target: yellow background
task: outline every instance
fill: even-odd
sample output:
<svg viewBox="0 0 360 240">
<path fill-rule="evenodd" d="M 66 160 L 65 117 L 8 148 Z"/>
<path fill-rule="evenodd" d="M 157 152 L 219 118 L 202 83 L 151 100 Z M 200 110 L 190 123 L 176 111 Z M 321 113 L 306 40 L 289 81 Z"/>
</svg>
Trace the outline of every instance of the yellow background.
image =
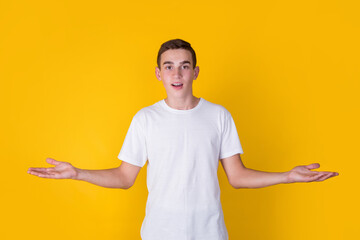
<svg viewBox="0 0 360 240">
<path fill-rule="evenodd" d="M 1 239 L 140 239 L 140 227 L 145 214 L 146 196 L 146 168 L 142 168 L 134 186 L 128 190 L 104 188 L 81 181 L 45 179 L 27 174 L 28 167 L 51 167 L 44 161 L 47 157 L 69 162 L 77 167 L 87 169 L 103 169 L 117 167 L 121 162 L 117 157 L 133 115 L 139 110 L 167 97 L 162 85 L 155 77 L 156 56 L 161 43 L 174 38 L 181 38 L 191 43 L 197 53 L 200 76 L 194 83 L 194 95 L 224 106 L 232 113 L 244 151 L 241 159 L 248 168 L 265 171 L 288 171 L 296 166 L 319 162 L 321 166 L 319 170 L 340 172 L 339 176 L 323 182 L 283 184 L 257 189 L 232 189 L 220 164 L 218 172 L 226 226 L 231 240 L 274 239 L 294 240 L 301 239 L 355 239 L 359 237 L 359 198 L 358 194 L 359 150 L 360 31 L 359 1 L 313 1 L 126 1 L 11 1 L 1 0 L 0 5 L 1 152 Z"/>
</svg>

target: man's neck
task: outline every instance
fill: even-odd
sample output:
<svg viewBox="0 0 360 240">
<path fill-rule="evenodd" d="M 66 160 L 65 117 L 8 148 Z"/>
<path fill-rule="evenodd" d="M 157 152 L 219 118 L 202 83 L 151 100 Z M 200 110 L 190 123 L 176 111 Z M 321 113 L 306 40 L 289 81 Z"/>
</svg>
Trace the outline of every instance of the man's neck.
<svg viewBox="0 0 360 240">
<path fill-rule="evenodd" d="M 172 108 L 180 110 L 188 110 L 193 108 L 196 107 L 200 100 L 200 98 L 196 98 L 195 96 L 191 95 L 188 97 L 178 97 L 180 98 L 173 97 L 169 97 L 169 96 L 165 99 L 164 99 L 167 105 Z"/>
</svg>

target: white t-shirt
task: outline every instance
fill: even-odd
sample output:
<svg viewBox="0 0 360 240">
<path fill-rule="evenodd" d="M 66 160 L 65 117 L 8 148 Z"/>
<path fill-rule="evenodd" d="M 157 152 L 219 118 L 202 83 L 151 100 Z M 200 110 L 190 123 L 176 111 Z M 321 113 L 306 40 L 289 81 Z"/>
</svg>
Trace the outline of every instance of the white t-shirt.
<svg viewBox="0 0 360 240">
<path fill-rule="evenodd" d="M 141 239 L 146 240 L 228 240 L 228 234 L 225 224 L 220 198 L 220 190 L 217 175 L 219 160 L 243 152 L 238 135 L 235 124 L 229 111 L 222 106 L 200 98 L 199 102 L 196 107 L 188 110 L 179 110 L 172 108 L 163 100 L 138 111 L 133 118 L 118 157 L 121 160 L 140 167 L 144 166 L 147 161 L 147 187 L 149 192 L 146 207 L 146 214 L 141 229 Z"/>
</svg>

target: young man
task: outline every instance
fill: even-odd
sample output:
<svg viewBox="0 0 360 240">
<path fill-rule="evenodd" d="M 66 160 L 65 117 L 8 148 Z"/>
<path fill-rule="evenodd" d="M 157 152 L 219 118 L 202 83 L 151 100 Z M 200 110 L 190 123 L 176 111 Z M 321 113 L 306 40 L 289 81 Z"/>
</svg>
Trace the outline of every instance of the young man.
<svg viewBox="0 0 360 240">
<path fill-rule="evenodd" d="M 196 64 L 196 54 L 189 43 L 179 39 L 175 39 L 163 43 L 158 54 L 156 72 L 156 77 L 164 86 L 168 97 L 138 111 L 133 118 L 118 157 L 122 162 L 120 166 L 116 168 L 103 170 L 86 170 L 73 167 L 70 163 L 57 161 L 48 157 L 47 162 L 56 166 L 52 168 L 29 168 L 28 173 L 45 178 L 67 178 L 86 181 L 103 187 L 128 189 L 133 185 L 140 170 L 147 161 L 147 185 L 149 193 L 146 208 L 146 215 L 141 228 L 141 237 L 145 240 L 156 240 L 160 239 L 175 240 L 228 240 L 228 234 L 225 226 L 222 208 L 220 201 L 220 191 L 217 176 L 218 163 L 220 159 L 230 184 L 235 188 L 258 188 L 283 183 L 322 181 L 339 174 L 335 172 L 322 172 L 310 171 L 320 166 L 316 163 L 305 166 L 298 166 L 287 172 L 265 172 L 253 170 L 245 167 L 242 162 L 240 156 L 243 152 L 238 135 L 235 124 L 230 113 L 222 106 L 194 96 L 192 90 L 192 84 L 199 74 L 199 68 Z"/>
</svg>

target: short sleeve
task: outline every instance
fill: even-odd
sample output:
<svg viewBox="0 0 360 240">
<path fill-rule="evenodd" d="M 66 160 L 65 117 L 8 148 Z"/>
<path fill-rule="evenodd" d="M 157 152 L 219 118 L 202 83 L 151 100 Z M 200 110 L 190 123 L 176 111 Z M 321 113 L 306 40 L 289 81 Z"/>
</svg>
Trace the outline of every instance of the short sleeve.
<svg viewBox="0 0 360 240">
<path fill-rule="evenodd" d="M 234 155 L 238 153 L 242 154 L 244 152 L 243 151 L 234 121 L 229 111 L 225 110 L 225 116 L 222 125 L 221 143 L 220 150 L 219 159 L 223 159 Z"/>
<path fill-rule="evenodd" d="M 118 157 L 121 160 L 140 167 L 144 166 L 147 160 L 147 154 L 146 141 L 144 129 L 141 119 L 138 112 L 133 118 L 129 128 Z"/>
</svg>

